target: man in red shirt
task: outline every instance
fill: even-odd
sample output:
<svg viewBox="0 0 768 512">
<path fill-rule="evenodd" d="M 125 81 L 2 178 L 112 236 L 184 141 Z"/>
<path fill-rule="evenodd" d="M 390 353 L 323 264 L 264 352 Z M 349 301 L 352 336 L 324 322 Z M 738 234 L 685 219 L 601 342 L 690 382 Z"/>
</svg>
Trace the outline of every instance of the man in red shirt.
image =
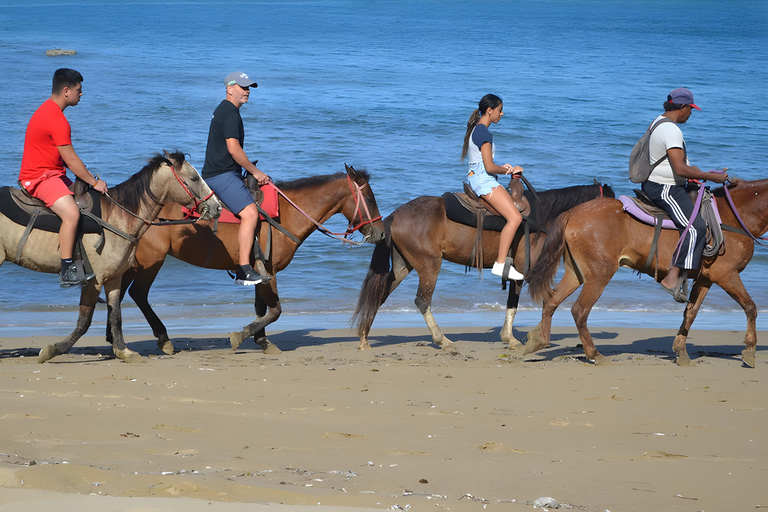
<svg viewBox="0 0 768 512">
<path fill-rule="evenodd" d="M 59 233 L 61 264 L 60 283 L 63 288 L 85 284 L 77 278 L 77 268 L 73 261 L 73 252 L 80 213 L 69 186 L 72 182 L 66 175 L 66 168 L 70 169 L 75 175 L 101 193 L 107 193 L 107 183 L 94 177 L 86 168 L 72 146 L 70 125 L 62 112 L 68 107 L 77 105 L 82 95 L 82 74 L 66 67 L 55 71 L 52 83 L 52 95 L 35 111 L 27 126 L 19 182 L 32 196 L 42 200 L 62 221 Z"/>
</svg>

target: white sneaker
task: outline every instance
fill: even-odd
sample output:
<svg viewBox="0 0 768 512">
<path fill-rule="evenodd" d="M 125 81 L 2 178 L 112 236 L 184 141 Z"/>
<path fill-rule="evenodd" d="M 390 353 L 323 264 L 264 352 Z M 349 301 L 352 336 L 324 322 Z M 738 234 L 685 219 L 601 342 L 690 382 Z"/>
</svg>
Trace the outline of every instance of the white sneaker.
<svg viewBox="0 0 768 512">
<path fill-rule="evenodd" d="M 513 265 L 510 265 L 509 270 L 505 279 L 513 281 L 518 281 L 524 279 L 524 275 L 519 272 L 515 269 Z M 499 276 L 503 276 L 504 263 L 495 262 L 492 268 L 492 274 Z"/>
</svg>

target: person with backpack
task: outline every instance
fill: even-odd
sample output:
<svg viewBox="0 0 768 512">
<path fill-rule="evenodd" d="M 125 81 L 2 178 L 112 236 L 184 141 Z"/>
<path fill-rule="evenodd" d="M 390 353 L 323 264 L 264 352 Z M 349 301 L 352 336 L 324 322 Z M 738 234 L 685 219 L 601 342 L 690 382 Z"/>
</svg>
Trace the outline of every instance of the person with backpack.
<svg viewBox="0 0 768 512">
<path fill-rule="evenodd" d="M 686 88 L 678 88 L 671 91 L 663 105 L 665 112 L 656 118 L 649 129 L 650 134 L 647 145 L 650 168 L 650 174 L 642 184 L 642 189 L 656 206 L 664 210 L 670 217 L 679 230 L 682 236 L 690 222 L 694 207 L 686 188 L 687 180 L 711 181 L 723 184 L 728 178 L 727 172 L 705 172 L 695 166 L 689 164 L 682 131 L 678 125 L 686 123 L 694 109 L 701 110 L 694 102 L 692 92 Z M 705 243 L 706 222 L 698 215 L 686 233 L 677 257 L 660 285 L 679 302 L 687 302 L 682 292 L 681 270 L 695 269 L 699 267 Z M 632 175 L 632 165 L 630 165 L 630 175 Z"/>
</svg>

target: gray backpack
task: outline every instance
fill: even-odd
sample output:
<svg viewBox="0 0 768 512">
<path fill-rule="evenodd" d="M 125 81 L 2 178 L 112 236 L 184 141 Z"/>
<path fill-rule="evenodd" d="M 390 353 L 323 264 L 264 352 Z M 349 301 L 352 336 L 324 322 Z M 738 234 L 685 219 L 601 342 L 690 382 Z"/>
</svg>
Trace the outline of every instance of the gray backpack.
<svg viewBox="0 0 768 512">
<path fill-rule="evenodd" d="M 652 132 L 661 124 L 667 122 L 673 122 L 671 119 L 663 118 L 657 122 L 652 124 L 645 133 L 634 146 L 631 152 L 629 162 L 629 178 L 634 183 L 642 183 L 646 181 L 655 167 L 657 166 L 667 158 L 667 153 L 652 165 L 650 163 L 649 142 Z"/>
</svg>

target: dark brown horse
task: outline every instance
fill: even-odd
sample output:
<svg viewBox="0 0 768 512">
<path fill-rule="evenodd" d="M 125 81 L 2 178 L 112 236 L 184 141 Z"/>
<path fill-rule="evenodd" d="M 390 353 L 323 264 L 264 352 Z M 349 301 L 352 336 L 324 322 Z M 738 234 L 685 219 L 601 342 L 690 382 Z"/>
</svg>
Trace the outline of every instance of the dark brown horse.
<svg viewBox="0 0 768 512">
<path fill-rule="evenodd" d="M 69 351 L 90 326 L 101 288 L 104 287 L 108 310 L 109 339 L 112 343 L 115 356 L 126 361 L 143 361 L 142 357 L 125 346 L 122 330 L 120 302 L 121 275 L 130 265 L 138 240 L 157 217 L 166 202 L 178 202 L 201 211 L 206 218 L 217 218 L 221 211 L 221 205 L 193 166 L 186 162 L 182 153 L 178 153 L 157 155 L 140 171 L 123 183 L 109 189 L 108 194 L 101 196 L 101 219 L 112 228 L 104 230 L 103 250 L 97 249 L 100 234 L 83 234 L 83 248 L 96 277 L 82 286 L 78 320 L 74 331 L 61 342 L 43 347 L 37 360 L 41 363 Z M 7 261 L 41 272 L 59 273 L 60 265 L 58 233 L 32 229 L 20 255 L 17 249 L 26 226 L 17 224 L 0 213 L 0 263 Z"/>
<path fill-rule="evenodd" d="M 384 220 L 386 237 L 376 245 L 365 281 L 362 285 L 356 309 L 351 321 L 357 324 L 357 332 L 360 339 L 359 349 L 370 349 L 368 335 L 379 308 L 412 270 L 416 270 L 419 280 L 415 303 L 426 321 L 434 343 L 444 350 L 456 354 L 454 343 L 442 333 L 431 312 L 431 302 L 442 260 L 471 266 L 477 229 L 448 219 L 443 197 L 422 196 L 402 205 Z M 540 192 L 537 199 L 526 193 L 533 208 L 535 225 L 544 227 L 559 214 L 576 205 L 602 196 L 615 197 L 610 186 L 594 184 Z M 520 287 L 512 281 L 509 291 L 505 321 L 501 331 L 501 338 L 512 350 L 522 344 L 513 336 L 513 323 L 519 299 Z M 499 231 L 484 230 L 482 234 L 483 268 L 490 268 L 495 261 L 499 242 Z M 521 227 L 513 242 L 512 248 L 516 269 L 522 269 L 525 256 L 525 244 L 521 242 L 524 233 Z M 531 234 L 530 258 L 536 260 L 543 238 L 543 233 L 535 232 Z"/>
<path fill-rule="evenodd" d="M 530 353 L 549 346 L 552 315 L 558 306 L 583 283 L 583 288 L 571 309 L 586 356 L 597 363 L 606 361 L 595 347 L 587 326 L 589 312 L 620 265 L 641 271 L 650 250 L 654 228 L 635 220 L 622 210 L 621 201 L 611 199 L 602 199 L 575 208 L 559 217 L 552 225 L 538 260 L 529 274 L 530 292 L 535 301 L 543 300 L 542 321 L 529 335 L 525 353 Z M 754 243 L 750 235 L 723 230 L 724 238 L 724 253 L 704 259 L 700 270 L 687 272 L 694 282 L 681 326 L 673 344 L 677 364 L 690 365 L 686 342 L 689 330 L 712 284 L 717 284 L 745 309 L 747 327 L 742 356 L 744 363 L 753 367 L 755 363 L 756 339 L 756 306 L 744 287 L 739 275 L 753 257 Z M 768 230 L 768 179 L 754 181 L 736 181 L 729 187 L 735 207 L 752 236 L 763 234 Z M 659 280 L 667 274 L 679 235 L 676 230 L 663 230 L 659 242 L 657 263 L 655 257 L 648 274 L 653 273 L 658 262 Z M 726 198 L 724 189 L 720 187 L 713 191 L 723 224 L 739 229 L 739 223 Z M 553 291 L 551 287 L 560 261 L 564 256 L 565 274 Z M 660 295 L 660 299 L 668 301 L 667 295 Z"/>
<path fill-rule="evenodd" d="M 215 233 L 210 222 L 200 221 L 195 224 L 151 227 L 145 234 L 137 248 L 134 266 L 123 275 L 122 290 L 127 291 L 145 316 L 158 340 L 158 348 L 169 354 L 174 350 L 165 327 L 148 302 L 148 292 L 168 254 L 190 264 L 206 268 L 235 271 L 238 259 L 237 223 L 219 223 Z M 318 228 L 313 220 L 322 224 L 335 214 L 342 213 L 350 222 L 350 231 L 359 229 L 367 242 L 376 243 L 383 237 L 383 226 L 373 192 L 369 186 L 369 173 L 346 166 L 346 173 L 310 177 L 285 183 L 277 183 L 278 188 L 311 218 L 306 217 L 283 196 L 279 197 L 280 224 L 301 243 Z M 254 305 L 258 318 L 238 332 L 230 333 L 231 349 L 236 350 L 245 339 L 252 336 L 265 352 L 279 352 L 278 348 L 268 340 L 264 329 L 281 316 L 281 306 L 278 294 L 276 274 L 289 264 L 299 246 L 296 242 L 280 231 L 274 229 L 266 269 L 273 277 L 270 281 L 256 286 Z M 180 205 L 168 205 L 159 216 L 168 219 L 181 219 L 183 215 Z M 264 251 L 268 240 L 268 223 L 261 221 L 259 231 L 259 241 Z"/>
</svg>

